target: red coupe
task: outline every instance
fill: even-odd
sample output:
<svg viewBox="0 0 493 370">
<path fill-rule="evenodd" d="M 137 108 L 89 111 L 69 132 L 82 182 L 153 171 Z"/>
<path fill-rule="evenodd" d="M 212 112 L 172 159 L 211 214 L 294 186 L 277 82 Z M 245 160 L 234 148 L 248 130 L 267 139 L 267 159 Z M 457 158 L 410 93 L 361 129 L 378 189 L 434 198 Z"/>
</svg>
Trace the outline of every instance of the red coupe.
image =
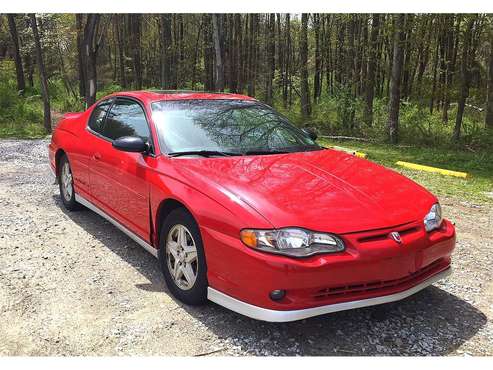
<svg viewBox="0 0 493 370">
<path fill-rule="evenodd" d="M 246 316 L 265 321 L 292 321 L 327 313 L 400 300 L 413 294 L 448 275 L 455 242 L 455 227 L 443 217 L 436 197 L 406 177 L 367 160 L 319 146 L 313 132 L 297 128 L 268 106 L 252 98 L 243 95 L 169 91 L 140 91 L 119 93 L 107 96 L 82 113 L 67 113 L 54 132 L 49 147 L 49 161 L 59 183 L 62 203 L 70 211 L 83 205 L 106 218 L 157 258 L 171 293 L 185 304 L 202 304 L 208 299 Z"/>
</svg>

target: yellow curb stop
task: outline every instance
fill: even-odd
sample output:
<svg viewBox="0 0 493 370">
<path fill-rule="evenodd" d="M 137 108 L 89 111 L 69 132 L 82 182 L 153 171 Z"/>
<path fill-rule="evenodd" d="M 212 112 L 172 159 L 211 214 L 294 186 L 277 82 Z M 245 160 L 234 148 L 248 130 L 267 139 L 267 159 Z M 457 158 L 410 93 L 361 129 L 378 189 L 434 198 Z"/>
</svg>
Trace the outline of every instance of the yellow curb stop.
<svg viewBox="0 0 493 370">
<path fill-rule="evenodd" d="M 455 171 L 438 168 L 429 166 L 421 165 L 413 163 L 401 161 L 397 161 L 396 164 L 403 167 L 411 169 L 429 172 L 435 173 L 439 173 L 444 175 L 456 177 L 461 178 L 468 178 L 470 174 L 463 172 Z"/>
</svg>

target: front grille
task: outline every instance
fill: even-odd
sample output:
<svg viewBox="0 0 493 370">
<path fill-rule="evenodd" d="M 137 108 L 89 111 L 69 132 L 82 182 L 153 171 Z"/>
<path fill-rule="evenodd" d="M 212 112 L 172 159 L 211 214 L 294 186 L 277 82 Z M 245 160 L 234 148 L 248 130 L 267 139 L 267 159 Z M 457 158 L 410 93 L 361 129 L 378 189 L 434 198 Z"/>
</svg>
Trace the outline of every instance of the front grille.
<svg viewBox="0 0 493 370">
<path fill-rule="evenodd" d="M 357 239 L 359 243 L 371 242 L 375 241 L 388 240 L 389 238 L 389 231 L 384 232 L 376 233 L 373 235 L 362 237 Z M 398 231 L 401 236 L 412 234 L 419 231 L 419 228 L 416 226 L 412 226 L 414 227 L 410 227 L 398 229 L 396 227 L 395 231 Z M 394 231 L 394 229 L 391 230 Z"/>
<path fill-rule="evenodd" d="M 358 283 L 347 285 L 328 287 L 317 291 L 314 295 L 314 299 L 341 298 L 349 298 L 354 295 L 358 295 L 362 293 L 377 293 L 389 289 L 393 289 L 397 290 L 402 287 L 404 289 L 414 282 L 418 282 L 428 275 L 433 275 L 443 269 L 444 260 L 440 259 L 404 277 L 398 279 L 382 281 L 374 281 Z"/>
</svg>

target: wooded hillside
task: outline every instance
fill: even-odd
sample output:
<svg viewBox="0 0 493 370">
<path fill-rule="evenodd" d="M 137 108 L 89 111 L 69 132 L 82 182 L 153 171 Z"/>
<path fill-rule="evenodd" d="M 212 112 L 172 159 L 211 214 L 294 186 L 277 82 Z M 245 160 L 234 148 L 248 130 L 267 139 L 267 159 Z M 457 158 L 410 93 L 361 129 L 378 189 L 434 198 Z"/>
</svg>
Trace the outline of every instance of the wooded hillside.
<svg viewBox="0 0 493 370">
<path fill-rule="evenodd" d="M 457 142 L 471 146 L 489 146 L 492 140 L 493 116 L 493 17 L 481 14 L 204 14 L 86 14 L 33 14 L 0 15 L 1 110 L 2 122 L 19 120 L 18 115 L 33 108 L 31 120 L 39 119 L 39 109 L 29 105 L 37 94 L 45 97 L 45 112 L 83 109 L 102 95 L 121 89 L 186 89 L 245 93 L 274 106 L 296 123 L 316 126 L 321 134 L 342 134 L 367 137 L 396 143 L 400 141 L 430 144 Z"/>
</svg>

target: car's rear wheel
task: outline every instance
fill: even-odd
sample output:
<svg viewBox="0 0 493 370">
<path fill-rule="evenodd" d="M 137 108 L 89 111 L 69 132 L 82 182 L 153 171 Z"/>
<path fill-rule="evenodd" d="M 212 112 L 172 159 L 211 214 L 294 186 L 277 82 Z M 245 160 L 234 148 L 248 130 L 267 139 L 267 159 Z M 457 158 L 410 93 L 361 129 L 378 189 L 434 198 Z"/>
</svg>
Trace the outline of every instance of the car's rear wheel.
<svg viewBox="0 0 493 370">
<path fill-rule="evenodd" d="M 171 212 L 166 219 L 161 229 L 160 240 L 159 259 L 161 268 L 168 287 L 172 294 L 181 301 L 190 305 L 198 305 L 206 302 L 207 296 L 207 271 L 204 251 L 200 232 L 197 224 L 191 214 L 181 207 Z"/>
<path fill-rule="evenodd" d="M 64 155 L 60 158 L 59 163 L 58 180 L 61 198 L 65 208 L 68 210 L 72 211 L 80 209 L 81 205 L 75 201 L 75 194 L 73 182 L 73 178 L 70 164 L 68 160 L 67 156 Z"/>
</svg>

